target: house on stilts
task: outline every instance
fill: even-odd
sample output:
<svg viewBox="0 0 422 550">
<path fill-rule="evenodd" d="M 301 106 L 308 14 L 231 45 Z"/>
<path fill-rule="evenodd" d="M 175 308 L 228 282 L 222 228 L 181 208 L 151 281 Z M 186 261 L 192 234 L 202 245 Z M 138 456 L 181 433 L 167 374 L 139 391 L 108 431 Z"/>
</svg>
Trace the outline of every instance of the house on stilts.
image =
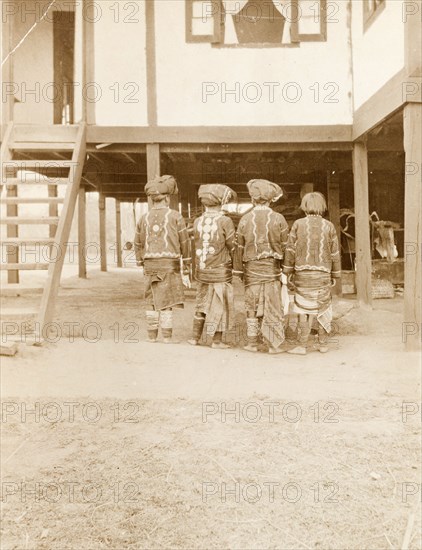
<svg viewBox="0 0 422 550">
<path fill-rule="evenodd" d="M 197 209 L 197 186 L 203 183 L 226 183 L 238 192 L 239 203 L 248 203 L 245 184 L 250 178 L 265 178 L 280 183 L 286 195 L 278 207 L 291 222 L 297 214 L 301 194 L 312 189 L 320 191 L 328 198 L 329 216 L 342 236 L 343 290 L 355 289 L 360 306 L 371 307 L 375 277 L 404 285 L 403 333 L 407 349 L 416 349 L 420 342 L 421 127 L 421 1 L 373 0 L 11 0 L 2 2 L 2 249 L 3 293 L 18 296 L 31 290 L 20 283 L 21 270 L 48 270 L 37 316 L 43 326 L 51 321 L 65 256 L 59 252 L 66 246 L 74 213 L 78 212 L 79 274 L 86 277 L 86 193 L 99 193 L 101 269 L 107 270 L 105 206 L 107 197 L 115 199 L 118 229 L 122 203 L 145 202 L 144 185 L 148 179 L 161 174 L 173 174 L 179 183 L 179 196 L 172 197 L 172 205 L 190 219 Z M 38 245 L 56 253 L 55 261 L 31 262 L 22 260 L 22 247 Z M 385 261 L 380 253 L 383 244 L 391 245 Z M 374 238 L 375 231 L 381 227 L 384 244 Z M 32 231 L 44 225 L 45 239 Z M 117 264 L 121 265 L 119 229 Z M 36 216 L 43 204 L 47 214 Z M 31 204 L 31 217 L 22 213 Z"/>
</svg>

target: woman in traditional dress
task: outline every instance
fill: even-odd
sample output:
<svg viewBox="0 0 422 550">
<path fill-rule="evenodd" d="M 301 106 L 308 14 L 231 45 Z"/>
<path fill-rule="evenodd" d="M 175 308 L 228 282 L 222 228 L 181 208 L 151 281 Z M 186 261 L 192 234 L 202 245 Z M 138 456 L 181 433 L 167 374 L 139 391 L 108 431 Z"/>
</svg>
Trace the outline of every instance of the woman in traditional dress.
<svg viewBox="0 0 422 550">
<path fill-rule="evenodd" d="M 326 210 L 326 202 L 324 196 L 316 191 L 305 195 L 302 200 L 301 207 L 306 216 L 295 221 L 290 232 L 284 260 L 283 271 L 287 276 L 295 291 L 293 312 L 299 315 L 299 328 L 298 345 L 289 351 L 289 353 L 303 355 L 307 353 L 306 346 L 313 323 L 316 317 L 318 324 L 319 351 L 323 353 L 328 352 L 328 336 L 331 331 L 332 311 L 331 288 L 341 276 L 340 257 L 338 239 L 334 225 L 322 217 Z"/>
<path fill-rule="evenodd" d="M 228 186 L 220 184 L 201 185 L 198 191 L 198 196 L 206 211 L 195 220 L 193 229 L 196 255 L 195 262 L 195 278 L 197 282 L 196 308 L 194 316 L 193 333 L 189 343 L 193 345 L 198 345 L 200 341 L 204 327 L 207 335 L 212 337 L 212 348 L 223 349 L 230 347 L 222 341 L 223 333 L 232 328 L 234 321 L 234 299 L 232 281 L 232 259 L 235 243 L 235 229 L 232 220 L 222 212 L 222 206 L 237 196 Z"/>
<path fill-rule="evenodd" d="M 183 279 L 187 285 L 189 271 L 190 253 L 189 238 L 184 220 L 180 213 L 169 208 L 170 196 L 178 192 L 176 180 L 171 176 L 162 176 L 154 179 L 146 184 L 145 191 L 152 203 L 151 209 L 142 217 L 137 225 L 134 243 L 137 260 L 137 264 L 144 267 L 145 283 L 145 297 L 147 305 L 146 317 L 149 342 L 156 342 L 160 326 L 164 343 L 172 342 L 173 326 L 173 308 L 184 308 Z"/>
</svg>

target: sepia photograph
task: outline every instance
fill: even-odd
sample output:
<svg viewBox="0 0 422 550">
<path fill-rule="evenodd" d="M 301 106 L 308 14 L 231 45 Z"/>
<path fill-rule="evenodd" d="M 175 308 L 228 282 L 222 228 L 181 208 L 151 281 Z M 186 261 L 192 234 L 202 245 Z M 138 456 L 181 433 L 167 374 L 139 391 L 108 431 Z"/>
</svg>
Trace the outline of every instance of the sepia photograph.
<svg viewBox="0 0 422 550">
<path fill-rule="evenodd" d="M 422 550 L 421 254 L 422 250 L 422 0 L 1 0 L 0 362 L 1 398 L 0 550 Z"/>
</svg>

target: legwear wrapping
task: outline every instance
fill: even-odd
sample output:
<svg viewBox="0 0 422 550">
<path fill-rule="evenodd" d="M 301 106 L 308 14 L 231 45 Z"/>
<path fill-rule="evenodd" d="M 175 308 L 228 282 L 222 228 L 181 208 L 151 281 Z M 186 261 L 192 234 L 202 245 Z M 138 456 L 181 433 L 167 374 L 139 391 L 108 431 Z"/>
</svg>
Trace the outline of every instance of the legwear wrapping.
<svg viewBox="0 0 422 550">
<path fill-rule="evenodd" d="M 320 345 L 327 345 L 328 343 L 329 336 L 326 330 L 321 326 L 319 326 L 318 331 L 318 340 Z"/>
<path fill-rule="evenodd" d="M 192 336 L 194 340 L 198 341 L 201 339 L 205 321 L 205 315 L 196 313 L 194 317 L 193 323 L 193 327 Z"/>
<path fill-rule="evenodd" d="M 299 336 L 298 340 L 300 345 L 304 347 L 306 347 L 310 333 L 310 328 L 309 323 L 305 321 L 306 322 L 299 322 Z"/>
<path fill-rule="evenodd" d="M 148 338 L 152 340 L 153 340 L 157 339 L 158 335 L 159 323 L 159 312 L 157 311 L 152 310 L 150 311 L 146 311 L 146 318 Z"/>
<path fill-rule="evenodd" d="M 213 340 L 213 343 L 218 344 L 220 344 L 222 341 L 222 332 L 215 332 Z"/>
<path fill-rule="evenodd" d="M 258 344 L 259 326 L 259 322 L 257 318 L 248 318 L 246 319 L 247 327 L 247 339 L 249 344 L 253 346 L 257 346 Z"/>
<path fill-rule="evenodd" d="M 173 331 L 173 312 L 171 309 L 168 309 L 160 311 L 160 323 L 161 331 L 163 338 L 171 338 Z"/>
</svg>

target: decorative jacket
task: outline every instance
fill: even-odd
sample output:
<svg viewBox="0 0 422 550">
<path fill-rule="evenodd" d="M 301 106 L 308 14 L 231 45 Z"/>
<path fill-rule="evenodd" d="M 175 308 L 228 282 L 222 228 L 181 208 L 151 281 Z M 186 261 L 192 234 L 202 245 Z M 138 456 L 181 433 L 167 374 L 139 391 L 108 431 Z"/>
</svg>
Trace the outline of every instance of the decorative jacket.
<svg viewBox="0 0 422 550">
<path fill-rule="evenodd" d="M 222 212 L 212 211 L 207 211 L 194 221 L 195 263 L 196 267 L 195 274 L 197 280 L 208 283 L 215 282 L 229 281 L 232 277 L 232 257 L 234 252 L 235 242 L 235 229 L 232 220 Z"/>
<path fill-rule="evenodd" d="M 284 273 L 287 274 L 297 271 L 310 270 L 330 273 L 332 278 L 339 278 L 341 274 L 340 256 L 338 240 L 334 224 L 318 215 L 307 215 L 306 217 L 296 220 L 293 225 L 290 232 L 284 260 L 283 269 Z"/>
<path fill-rule="evenodd" d="M 239 223 L 237 234 L 237 246 L 235 266 L 235 272 L 239 273 L 243 272 L 243 264 L 250 261 L 271 258 L 282 261 L 288 237 L 288 225 L 283 215 L 274 211 L 270 207 L 263 205 L 257 205 L 249 212 L 242 217 Z"/>
<path fill-rule="evenodd" d="M 137 262 L 142 265 L 145 260 L 150 259 L 177 259 L 182 258 L 184 262 L 190 260 L 190 245 L 186 225 L 183 218 L 180 213 L 168 207 L 153 207 L 144 215 L 143 215 L 137 225 L 134 244 Z"/>
</svg>

